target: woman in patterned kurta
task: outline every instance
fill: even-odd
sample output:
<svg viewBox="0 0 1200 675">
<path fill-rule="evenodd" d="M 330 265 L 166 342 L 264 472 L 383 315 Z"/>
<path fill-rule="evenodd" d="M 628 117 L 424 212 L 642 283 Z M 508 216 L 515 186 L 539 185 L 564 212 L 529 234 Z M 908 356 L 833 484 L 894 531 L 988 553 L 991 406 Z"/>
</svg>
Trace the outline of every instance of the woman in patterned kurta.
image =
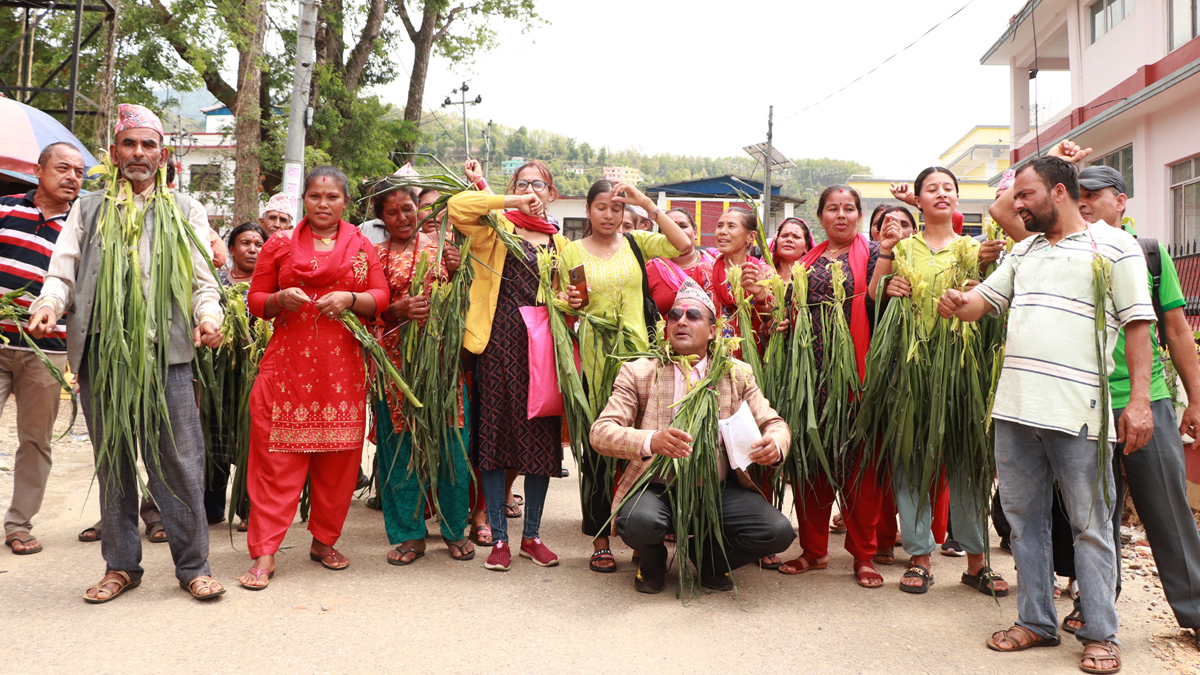
<svg viewBox="0 0 1200 675">
<path fill-rule="evenodd" d="M 445 258 L 437 267 L 438 243 L 417 230 L 419 208 L 413 190 L 403 188 L 375 196 L 372 201 L 376 217 L 382 219 L 392 239 L 385 244 L 377 244 L 376 249 L 391 292 L 390 303 L 377 318 L 379 341 L 397 367 L 402 368 L 402 336 L 407 335 L 410 322 L 417 321 L 423 325 L 429 314 L 428 288 L 436 280 L 447 281 L 450 275 Z M 375 412 L 375 440 L 379 462 L 381 504 L 389 543 L 396 547 L 386 556 L 390 564 L 401 566 L 410 564 L 424 555 L 426 547 L 426 491 L 431 486 L 409 470 L 413 447 L 413 436 L 407 427 L 402 401 L 390 392 L 386 400 L 377 402 Z M 458 418 L 464 424 L 456 430 L 458 438 L 449 437 L 441 451 L 435 498 L 441 518 L 441 532 L 454 560 L 468 560 L 474 557 L 474 547 L 463 534 L 467 524 L 471 478 L 466 452 L 469 443 L 460 382 Z M 425 262 L 424 292 L 413 295 L 410 291 L 421 257 Z"/>
<path fill-rule="evenodd" d="M 742 293 L 749 296 L 754 306 L 751 311 L 752 331 L 756 344 L 751 346 L 761 353 L 766 344 L 769 319 L 773 297 L 767 287 L 760 282 L 776 274 L 772 268 L 759 260 L 749 256 L 749 248 L 753 244 L 757 230 L 757 216 L 752 212 L 742 207 L 734 207 L 725 211 L 718 220 L 716 227 L 716 240 L 719 253 L 713 264 L 712 279 L 708 289 L 720 316 L 724 321 L 721 335 L 726 338 L 742 337 L 741 328 L 734 293 L 728 278 L 729 271 L 736 266 L 741 270 Z M 733 352 L 735 357 L 741 358 L 746 345 L 741 343 Z M 776 566 L 774 560 L 767 565 Z"/>
<path fill-rule="evenodd" d="M 294 517 L 306 476 L 311 479 L 310 557 L 331 569 L 343 569 L 350 562 L 332 547 L 339 537 L 349 507 L 361 460 L 366 414 L 366 375 L 359 343 L 337 318 L 346 309 L 368 317 L 387 304 L 388 288 L 373 245 L 354 226 L 340 219 L 349 197 L 346 177 L 334 167 L 318 167 L 305 176 L 304 203 L 307 215 L 289 236 L 275 233 L 260 252 L 249 294 L 249 309 L 256 317 L 276 319 L 273 336 L 263 357 L 250 400 L 252 422 L 247 484 L 255 515 L 250 519 L 248 546 L 255 565 L 238 581 L 250 588 L 264 588 L 275 570 L 274 557 Z"/>
<path fill-rule="evenodd" d="M 448 200 L 448 215 L 454 227 L 470 238 L 475 276 L 471 288 L 463 347 L 479 356 L 475 363 L 472 438 L 472 447 L 481 475 L 494 546 L 484 566 L 495 571 L 508 571 L 511 559 L 504 500 L 506 468 L 524 471 L 525 519 L 520 554 L 541 566 L 558 565 L 558 557 L 539 539 L 540 521 L 550 477 L 560 477 L 562 457 L 561 416 L 528 419 L 529 366 L 527 329 L 520 315 L 520 307 L 537 305 L 537 252 L 551 245 L 561 249 L 566 243 L 553 224 L 542 219 L 545 204 L 557 197 L 550 171 L 540 162 L 529 162 L 514 174 L 509 194 L 500 196 L 474 191 L 459 193 Z M 490 214 L 500 228 L 519 239 L 519 258 L 500 241 L 496 230 L 480 219 Z M 500 213 L 505 208 L 521 210 Z"/>
<path fill-rule="evenodd" d="M 657 209 L 652 201 L 632 186 L 600 180 L 591 187 L 586 202 L 590 233 L 583 239 L 573 242 L 563 250 L 563 270 L 584 265 L 590 300 L 583 311 L 597 316 L 615 318 L 619 312 L 625 326 L 632 330 L 634 350 L 645 351 L 648 347 L 648 328 L 644 311 L 643 278 L 645 271 L 639 264 L 632 245 L 636 245 L 643 263 L 659 258 L 677 256 L 689 246 L 689 238 L 672 219 Z M 594 538 L 594 552 L 590 564 L 592 571 L 608 573 L 617 569 L 604 526 L 611 515 L 615 476 L 606 476 L 607 461 L 598 454 L 588 453 L 580 468 L 582 489 L 583 533 Z M 593 411 L 598 415 L 611 392 L 600 391 L 601 372 L 605 366 L 606 353 L 598 353 L 599 339 L 585 322 L 579 326 L 583 371 Z M 657 223 L 664 234 L 635 230 L 627 237 L 620 232 L 626 204 L 642 206 Z M 568 285 L 567 292 L 572 307 L 581 308 L 581 293 Z"/>
<path fill-rule="evenodd" d="M 710 292 L 713 260 L 712 256 L 698 248 L 699 238 L 692 215 L 688 211 L 681 208 L 673 208 L 666 213 L 683 231 L 688 236 L 690 247 L 682 254 L 671 259 L 661 258 L 647 262 L 647 277 L 652 296 L 660 314 L 665 316 L 674 302 L 677 293 L 686 278 L 692 278 L 705 292 Z"/>
</svg>

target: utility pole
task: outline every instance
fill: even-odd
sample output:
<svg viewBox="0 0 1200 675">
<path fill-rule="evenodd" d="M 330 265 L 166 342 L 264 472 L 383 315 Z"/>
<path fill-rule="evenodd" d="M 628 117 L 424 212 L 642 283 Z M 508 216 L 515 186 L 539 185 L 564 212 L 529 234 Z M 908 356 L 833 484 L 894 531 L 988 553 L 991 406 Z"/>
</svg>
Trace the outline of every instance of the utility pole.
<svg viewBox="0 0 1200 675">
<path fill-rule="evenodd" d="M 483 136 L 485 148 L 485 156 L 483 164 L 483 172 L 485 179 L 488 177 L 488 173 L 490 166 L 490 162 L 491 140 L 493 127 L 493 123 L 490 119 L 486 127 L 483 132 Z"/>
<path fill-rule="evenodd" d="M 462 99 L 459 101 L 454 101 L 447 95 L 441 107 L 446 107 L 452 105 L 460 105 L 462 110 L 462 115 L 464 130 L 464 139 L 466 159 L 471 159 L 470 148 L 469 121 L 468 122 L 467 105 L 479 105 L 482 101 L 482 97 L 478 94 L 474 100 L 466 100 L 466 92 L 470 90 L 467 82 L 463 82 L 460 88 L 452 90 L 452 94 L 459 94 L 461 91 Z"/>
<path fill-rule="evenodd" d="M 773 104 L 769 108 L 768 127 L 764 167 L 763 211 L 762 220 L 764 232 L 770 232 L 770 221 L 772 189 L 771 182 L 773 158 Z"/>
<path fill-rule="evenodd" d="M 287 195 L 291 204 L 292 223 L 296 223 L 302 214 L 300 194 L 304 171 L 304 160 L 306 129 L 311 122 L 312 110 L 309 105 L 316 25 L 316 13 L 315 0 L 299 0 L 299 21 L 297 35 L 297 55 L 287 136 L 284 158 L 283 193 Z"/>
</svg>

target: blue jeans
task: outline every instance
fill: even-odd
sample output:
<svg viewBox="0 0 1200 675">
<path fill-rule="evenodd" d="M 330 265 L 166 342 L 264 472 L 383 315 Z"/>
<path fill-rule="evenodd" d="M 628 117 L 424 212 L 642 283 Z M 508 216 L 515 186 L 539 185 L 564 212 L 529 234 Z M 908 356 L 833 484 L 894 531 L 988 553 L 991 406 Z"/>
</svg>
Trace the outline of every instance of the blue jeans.
<svg viewBox="0 0 1200 675">
<path fill-rule="evenodd" d="M 1074 551 L 1080 594 L 1087 623 L 1076 634 L 1077 640 L 1115 640 L 1119 620 L 1115 609 L 1116 559 L 1111 522 L 1115 492 L 1110 461 L 1099 467 L 1096 441 L 1088 440 L 1086 427 L 1076 436 L 996 419 L 995 449 L 1002 507 L 1012 528 L 1011 543 L 1018 574 L 1018 624 L 1046 638 L 1058 634 L 1058 624 L 1053 595 L 1054 580 L 1051 535 L 1051 511 L 1054 504 L 1053 483 L 1058 480 L 1063 504 L 1075 538 Z M 1097 490 L 1099 471 L 1104 482 Z"/>
<path fill-rule="evenodd" d="M 505 511 L 505 469 L 481 470 L 481 478 L 489 524 L 493 534 L 493 541 L 508 541 L 507 522 Z M 531 539 L 539 536 L 540 524 L 549 483 L 549 476 L 526 474 L 524 478 L 524 526 L 523 537 Z"/>
</svg>

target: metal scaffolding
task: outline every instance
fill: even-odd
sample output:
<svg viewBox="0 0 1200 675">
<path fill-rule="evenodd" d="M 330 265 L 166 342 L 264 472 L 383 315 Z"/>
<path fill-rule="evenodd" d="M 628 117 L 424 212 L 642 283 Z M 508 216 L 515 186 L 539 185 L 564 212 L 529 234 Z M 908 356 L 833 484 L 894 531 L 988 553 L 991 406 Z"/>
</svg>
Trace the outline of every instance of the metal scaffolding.
<svg viewBox="0 0 1200 675">
<path fill-rule="evenodd" d="M 52 0 L 0 0 L 0 7 L 24 9 L 21 35 L 0 57 L 1 66 L 15 49 L 19 49 L 18 82 L 12 86 L 0 76 L 0 92 L 17 94 L 16 99 L 50 114 L 66 115 L 66 128 L 74 133 L 76 115 L 90 115 L 105 114 L 107 105 L 95 102 L 78 91 L 80 51 L 93 41 L 103 28 L 107 27 L 110 35 L 115 28 L 116 6 L 114 0 L 76 0 L 72 2 L 56 2 Z M 69 11 L 74 14 L 73 35 L 70 53 L 39 86 L 32 86 L 31 74 L 33 62 L 34 40 L 38 23 L 51 12 Z M 106 15 L 84 36 L 84 12 L 102 12 Z M 54 108 L 48 97 L 40 99 L 43 105 L 34 105 L 42 94 L 61 94 L 66 96 L 65 108 Z M 67 86 L 51 86 L 65 70 L 67 74 Z M 89 105 L 91 110 L 78 110 L 79 100 Z M 112 63 L 111 53 L 104 59 L 108 65 Z M 109 40 L 108 51 L 113 50 L 113 41 Z"/>
</svg>

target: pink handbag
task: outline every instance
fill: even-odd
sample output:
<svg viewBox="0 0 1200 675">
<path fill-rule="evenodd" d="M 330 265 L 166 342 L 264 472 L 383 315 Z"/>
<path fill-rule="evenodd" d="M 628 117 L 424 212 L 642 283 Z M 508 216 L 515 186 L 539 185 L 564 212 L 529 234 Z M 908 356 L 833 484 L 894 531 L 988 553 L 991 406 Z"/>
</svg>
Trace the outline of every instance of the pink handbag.
<svg viewBox="0 0 1200 675">
<path fill-rule="evenodd" d="M 554 339 L 550 329 L 548 309 L 544 306 L 524 306 L 519 308 L 528 331 L 529 388 L 528 395 L 527 419 L 546 417 L 563 416 L 565 411 L 562 394 L 559 387 L 556 363 Z M 581 362 L 577 343 L 574 348 L 576 369 L 579 370 Z"/>
</svg>

